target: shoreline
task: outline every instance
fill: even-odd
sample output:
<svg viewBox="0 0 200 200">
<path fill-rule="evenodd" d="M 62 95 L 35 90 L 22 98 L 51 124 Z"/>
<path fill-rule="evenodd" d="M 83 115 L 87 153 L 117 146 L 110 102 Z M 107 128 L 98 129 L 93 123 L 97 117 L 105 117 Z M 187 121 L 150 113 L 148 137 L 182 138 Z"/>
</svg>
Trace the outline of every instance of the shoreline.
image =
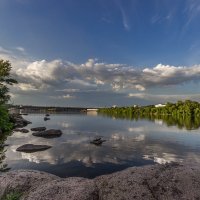
<svg viewBox="0 0 200 200">
<path fill-rule="evenodd" d="M 159 164 L 140 167 L 132 167 L 119 172 L 111 173 L 113 174 L 99 176 L 93 179 L 89 179 L 78 177 L 74 177 L 62 178 L 45 172 L 30 170 L 25 170 L 11 171 L 0 175 L 0 198 L 4 198 L 8 194 L 12 192 L 18 192 L 22 195 L 20 199 L 33 200 L 60 200 L 58 199 L 67 200 L 100 200 L 140 199 L 198 199 L 200 196 L 200 170 L 198 165 L 194 165 L 171 163 L 172 164 L 157 165 Z"/>
</svg>

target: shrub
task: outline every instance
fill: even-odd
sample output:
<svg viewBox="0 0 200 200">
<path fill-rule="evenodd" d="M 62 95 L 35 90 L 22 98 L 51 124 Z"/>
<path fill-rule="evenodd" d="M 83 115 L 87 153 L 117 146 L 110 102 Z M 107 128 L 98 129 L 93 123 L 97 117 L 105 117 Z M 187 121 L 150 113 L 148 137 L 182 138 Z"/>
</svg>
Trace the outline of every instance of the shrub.
<svg viewBox="0 0 200 200">
<path fill-rule="evenodd" d="M 12 124 L 10 121 L 8 112 L 5 106 L 1 105 L 0 106 L 0 128 L 3 132 L 7 132 L 11 130 L 13 125 Z"/>
<path fill-rule="evenodd" d="M 14 191 L 16 192 L 12 192 L 6 195 L 4 199 L 5 200 L 20 200 L 21 194 L 21 193 Z"/>
</svg>

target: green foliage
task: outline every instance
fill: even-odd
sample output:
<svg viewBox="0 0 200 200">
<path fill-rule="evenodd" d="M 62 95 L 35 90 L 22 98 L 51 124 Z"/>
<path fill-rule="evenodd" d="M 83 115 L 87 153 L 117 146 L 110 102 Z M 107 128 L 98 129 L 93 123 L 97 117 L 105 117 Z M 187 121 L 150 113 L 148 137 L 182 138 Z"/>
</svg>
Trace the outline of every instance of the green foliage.
<svg viewBox="0 0 200 200">
<path fill-rule="evenodd" d="M 11 78 L 10 73 L 11 69 L 11 65 L 9 61 L 0 60 L 0 104 L 6 103 L 9 100 L 10 96 L 8 94 L 9 90 L 8 85 L 16 84 L 17 82 L 17 81 Z"/>
<path fill-rule="evenodd" d="M 3 164 L 3 160 L 5 159 L 5 153 L 4 146 L 2 145 L 6 139 L 6 138 L 8 134 L 5 134 L 10 132 L 13 126 L 13 125 L 10 121 L 8 110 L 5 105 L 5 103 L 9 100 L 10 96 L 8 94 L 9 90 L 8 85 L 13 85 L 11 84 L 17 83 L 17 81 L 11 78 L 10 73 L 11 69 L 11 65 L 9 61 L 0 60 L 0 171 L 5 171 L 9 170 L 6 164 Z M 17 194 L 13 193 L 6 197 L 6 199 L 11 199 L 15 200 L 19 199 Z M 3 131 L 4 134 L 2 134 Z"/>
<path fill-rule="evenodd" d="M 11 85 L 17 83 L 17 81 L 11 78 L 10 73 L 11 69 L 11 65 L 9 61 L 0 60 L 0 129 L 4 132 L 10 131 L 12 127 L 12 123 L 10 123 L 10 121 L 9 117 L 8 112 L 4 104 L 8 101 L 10 97 L 8 94 L 9 90 L 8 85 Z"/>
<path fill-rule="evenodd" d="M 20 200 L 20 198 L 22 195 L 22 194 L 16 191 L 12 192 L 6 195 L 4 199 L 2 200 Z"/>
<path fill-rule="evenodd" d="M 179 101 L 175 103 L 169 103 L 169 102 L 163 107 L 155 107 L 155 105 L 144 106 L 140 107 L 127 107 L 107 108 L 103 108 L 98 111 L 100 114 L 112 117 L 119 118 L 133 119 L 136 120 L 141 119 L 145 119 L 152 120 L 159 119 L 163 120 L 166 124 L 170 126 L 172 125 L 176 125 L 180 128 L 186 127 L 184 128 L 189 129 L 196 129 L 200 127 L 200 103 L 193 101 L 188 100 L 184 101 Z"/>
<path fill-rule="evenodd" d="M 3 132 L 7 132 L 11 130 L 13 125 L 10 121 L 7 109 L 5 106 L 1 105 L 0 106 L 0 128 Z"/>
<path fill-rule="evenodd" d="M 4 163 L 5 157 L 6 159 L 5 152 L 6 154 L 6 149 L 4 145 L 4 143 L 7 139 L 7 138 L 10 134 L 10 132 L 9 132 L 5 134 L 0 134 L 0 172 L 5 172 L 10 170 L 10 168 L 8 168 L 8 165 Z"/>
</svg>

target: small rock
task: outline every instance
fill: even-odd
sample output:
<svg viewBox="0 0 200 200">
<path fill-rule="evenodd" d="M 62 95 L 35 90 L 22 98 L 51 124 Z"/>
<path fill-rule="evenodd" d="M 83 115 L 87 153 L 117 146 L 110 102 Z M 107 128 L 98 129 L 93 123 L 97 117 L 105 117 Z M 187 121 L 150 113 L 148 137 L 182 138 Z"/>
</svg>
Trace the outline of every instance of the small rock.
<svg viewBox="0 0 200 200">
<path fill-rule="evenodd" d="M 48 117 L 44 117 L 44 121 L 50 120 L 50 118 Z"/>
<path fill-rule="evenodd" d="M 45 131 L 46 129 L 46 127 L 38 127 L 34 128 L 31 128 L 31 131 Z"/>
<path fill-rule="evenodd" d="M 95 137 L 97 138 L 93 139 L 93 141 L 99 141 L 103 138 L 99 137 Z"/>
<path fill-rule="evenodd" d="M 13 131 L 17 132 L 28 133 L 30 131 L 26 129 L 14 129 Z"/>
<path fill-rule="evenodd" d="M 47 113 L 45 116 L 47 117 L 51 115 Z"/>
<path fill-rule="evenodd" d="M 43 145 L 36 145 L 30 144 L 27 144 L 23 145 L 16 149 L 16 151 L 28 153 L 31 153 L 39 151 L 43 151 L 48 149 L 52 147 L 51 146 Z"/>
<path fill-rule="evenodd" d="M 62 135 L 62 131 L 61 130 L 49 129 L 51 130 L 42 131 L 33 133 L 32 135 L 34 136 L 48 138 L 60 137 Z"/>
<path fill-rule="evenodd" d="M 106 141 L 107 140 L 102 140 L 102 138 L 100 137 L 98 137 L 96 138 L 91 141 L 90 142 L 90 143 L 98 146 L 102 144 L 102 143 Z"/>
</svg>

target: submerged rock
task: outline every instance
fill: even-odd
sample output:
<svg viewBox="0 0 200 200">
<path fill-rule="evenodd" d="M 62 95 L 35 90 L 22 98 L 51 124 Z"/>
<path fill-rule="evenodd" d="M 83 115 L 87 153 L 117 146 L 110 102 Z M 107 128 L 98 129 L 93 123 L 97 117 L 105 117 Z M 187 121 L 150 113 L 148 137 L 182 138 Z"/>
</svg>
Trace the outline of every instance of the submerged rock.
<svg viewBox="0 0 200 200">
<path fill-rule="evenodd" d="M 36 132 L 32 134 L 33 136 L 42 137 L 49 138 L 60 137 L 62 135 L 62 131 L 60 130 L 51 129 L 44 131 Z"/>
<path fill-rule="evenodd" d="M 31 153 L 39 151 L 43 151 L 48 149 L 52 147 L 51 146 L 43 145 L 36 145 L 30 144 L 27 144 L 23 145 L 16 149 L 16 151 L 28 153 Z"/>
<path fill-rule="evenodd" d="M 19 191 L 22 195 L 22 199 L 31 200 L 100 200 L 134 200 L 132 199 L 141 200 L 172 199 L 199 199 L 200 195 L 200 170 L 199 166 L 193 166 L 177 164 L 168 164 L 164 165 L 157 165 L 141 167 L 133 167 L 113 174 L 100 176 L 93 179 L 88 179 L 75 177 L 69 178 L 62 178 L 49 174 L 36 171 L 23 170 L 17 171 L 11 171 L 0 175 L 0 198 L 4 199 L 5 195 L 13 191 Z"/>
<path fill-rule="evenodd" d="M 98 146 L 102 144 L 102 143 L 106 141 L 107 140 L 103 140 L 101 137 L 97 137 L 91 141 L 90 142 L 90 143 Z"/>
<path fill-rule="evenodd" d="M 95 137 L 97 138 L 93 139 L 93 141 L 99 141 L 103 139 L 100 137 Z"/>
<path fill-rule="evenodd" d="M 48 117 L 44 117 L 44 121 L 50 120 L 50 118 Z"/>
<path fill-rule="evenodd" d="M 46 129 L 46 127 L 38 127 L 34 128 L 31 128 L 31 131 L 45 131 Z"/>
</svg>

